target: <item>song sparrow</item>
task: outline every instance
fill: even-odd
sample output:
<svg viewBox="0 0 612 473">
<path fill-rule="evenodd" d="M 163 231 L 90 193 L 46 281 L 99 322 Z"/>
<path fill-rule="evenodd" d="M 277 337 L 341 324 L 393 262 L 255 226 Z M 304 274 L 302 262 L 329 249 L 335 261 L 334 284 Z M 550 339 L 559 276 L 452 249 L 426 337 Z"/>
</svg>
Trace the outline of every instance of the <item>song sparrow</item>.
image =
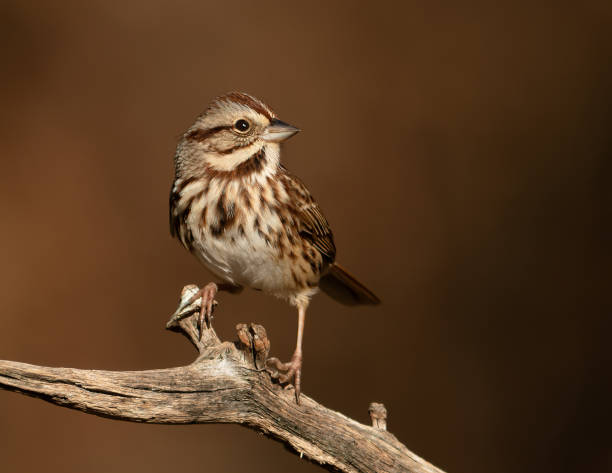
<svg viewBox="0 0 612 473">
<path fill-rule="evenodd" d="M 280 163 L 280 143 L 297 133 L 298 129 L 279 120 L 266 104 L 245 93 L 233 92 L 216 99 L 196 120 L 179 141 L 175 156 L 175 177 L 170 196 L 170 232 L 215 275 L 223 281 L 219 284 L 211 283 L 203 287 L 185 306 L 201 298 L 200 327 L 209 322 L 217 290 L 239 291 L 246 286 L 287 300 L 298 309 L 298 328 L 296 349 L 290 362 L 282 363 L 274 358 L 270 360 L 282 373 L 279 379 L 284 382 L 294 381 L 296 399 L 299 404 L 302 358 L 302 340 L 306 310 L 312 296 L 320 289 L 342 303 L 350 305 L 380 303 L 375 295 L 335 262 L 336 249 L 329 224 L 304 184 Z"/>
</svg>

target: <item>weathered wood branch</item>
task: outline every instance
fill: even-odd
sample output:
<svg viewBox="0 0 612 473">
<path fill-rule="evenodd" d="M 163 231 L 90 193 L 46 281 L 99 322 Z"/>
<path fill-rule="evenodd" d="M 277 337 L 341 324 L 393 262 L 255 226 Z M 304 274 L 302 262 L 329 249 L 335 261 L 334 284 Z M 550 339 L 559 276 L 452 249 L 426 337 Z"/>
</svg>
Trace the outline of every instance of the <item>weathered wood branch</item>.
<svg viewBox="0 0 612 473">
<path fill-rule="evenodd" d="M 39 398 L 58 405 L 109 418 L 128 421 L 168 424 L 209 423 L 236 423 L 258 430 L 292 447 L 298 453 L 328 469 L 346 472 L 442 472 L 411 452 L 386 430 L 386 411 L 382 405 L 373 406 L 370 410 L 375 427 L 359 423 L 321 405 L 303 394 L 296 405 L 293 390 L 284 388 L 264 368 L 270 346 L 263 327 L 256 325 L 237 325 L 239 342 L 220 342 L 212 327 L 204 328 L 202 339 L 198 337 L 196 306 L 191 306 L 168 322 L 168 328 L 183 333 L 201 353 L 191 365 L 168 369 L 121 372 L 44 367 L 9 361 L 0 361 L 0 388 Z M 194 286 L 187 286 L 183 292 L 183 302 L 193 294 Z"/>
</svg>

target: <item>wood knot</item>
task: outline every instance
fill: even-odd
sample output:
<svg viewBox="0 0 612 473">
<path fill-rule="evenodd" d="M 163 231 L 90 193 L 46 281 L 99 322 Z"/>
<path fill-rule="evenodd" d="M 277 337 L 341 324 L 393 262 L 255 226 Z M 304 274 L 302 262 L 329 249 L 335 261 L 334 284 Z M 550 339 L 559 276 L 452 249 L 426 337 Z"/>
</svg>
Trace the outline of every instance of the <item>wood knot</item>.
<svg viewBox="0 0 612 473">
<path fill-rule="evenodd" d="M 372 426 L 378 429 L 383 430 L 387 430 L 387 410 L 384 405 L 385 404 L 372 402 L 370 405 L 368 410 L 372 421 Z"/>
<path fill-rule="evenodd" d="M 199 291 L 198 285 L 190 284 L 183 287 L 178 308 L 166 324 L 167 329 L 176 331 L 180 331 L 179 322 L 184 319 L 194 314 L 200 310 L 201 300 L 197 300 L 190 304 L 188 304 L 189 300 Z"/>
<path fill-rule="evenodd" d="M 248 356 L 252 356 L 255 368 L 260 370 L 265 368 L 270 348 L 270 343 L 265 328 L 260 325 L 252 323 L 247 325 L 242 323 L 236 326 L 237 333 L 240 343 L 240 349 Z"/>
</svg>

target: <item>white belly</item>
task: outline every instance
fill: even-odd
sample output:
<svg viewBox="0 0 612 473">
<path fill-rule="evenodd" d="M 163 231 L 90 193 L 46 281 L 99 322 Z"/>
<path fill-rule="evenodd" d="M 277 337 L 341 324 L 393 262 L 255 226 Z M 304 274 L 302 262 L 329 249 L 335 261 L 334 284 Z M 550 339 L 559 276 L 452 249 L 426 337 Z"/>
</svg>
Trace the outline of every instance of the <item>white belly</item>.
<svg viewBox="0 0 612 473">
<path fill-rule="evenodd" d="M 215 275 L 230 283 L 255 289 L 281 296 L 287 296 L 291 279 L 290 268 L 275 256 L 276 251 L 265 243 L 258 235 L 254 235 L 250 238 L 243 237 L 239 238 L 236 231 L 231 231 L 224 235 L 216 237 L 207 234 L 204 239 L 197 244 L 199 251 L 194 251 L 199 260 Z"/>
</svg>

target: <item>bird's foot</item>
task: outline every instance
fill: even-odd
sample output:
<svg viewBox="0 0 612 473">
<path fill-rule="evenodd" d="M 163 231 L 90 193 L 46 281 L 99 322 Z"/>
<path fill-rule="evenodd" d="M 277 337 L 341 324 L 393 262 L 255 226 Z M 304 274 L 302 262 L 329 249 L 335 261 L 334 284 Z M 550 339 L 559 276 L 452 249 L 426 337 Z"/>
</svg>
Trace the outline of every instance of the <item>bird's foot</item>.
<svg viewBox="0 0 612 473">
<path fill-rule="evenodd" d="M 192 303 L 201 298 L 199 321 L 200 333 L 199 338 L 202 339 L 202 334 L 204 330 L 204 322 L 206 322 L 206 328 L 210 328 L 214 308 L 218 303 L 214 299 L 218 291 L 218 285 L 212 282 L 203 287 L 191 298 L 190 303 Z"/>
<path fill-rule="evenodd" d="M 272 378 L 278 378 L 280 383 L 289 383 L 292 379 L 295 390 L 296 401 L 299 405 L 299 398 L 301 390 L 301 379 L 302 357 L 301 353 L 294 352 L 290 362 L 282 362 L 277 358 L 269 358 L 267 361 L 267 365 L 272 368 L 271 372 Z"/>
<path fill-rule="evenodd" d="M 217 284 L 211 282 L 200 289 L 187 300 L 181 303 L 178 309 L 172 316 L 167 325 L 173 324 L 190 315 L 198 308 L 189 308 L 199 300 L 199 339 L 201 340 L 204 329 L 204 322 L 206 322 L 206 328 L 210 328 L 212 316 L 214 309 L 218 303 L 214 298 L 218 292 L 218 288 Z"/>
</svg>

